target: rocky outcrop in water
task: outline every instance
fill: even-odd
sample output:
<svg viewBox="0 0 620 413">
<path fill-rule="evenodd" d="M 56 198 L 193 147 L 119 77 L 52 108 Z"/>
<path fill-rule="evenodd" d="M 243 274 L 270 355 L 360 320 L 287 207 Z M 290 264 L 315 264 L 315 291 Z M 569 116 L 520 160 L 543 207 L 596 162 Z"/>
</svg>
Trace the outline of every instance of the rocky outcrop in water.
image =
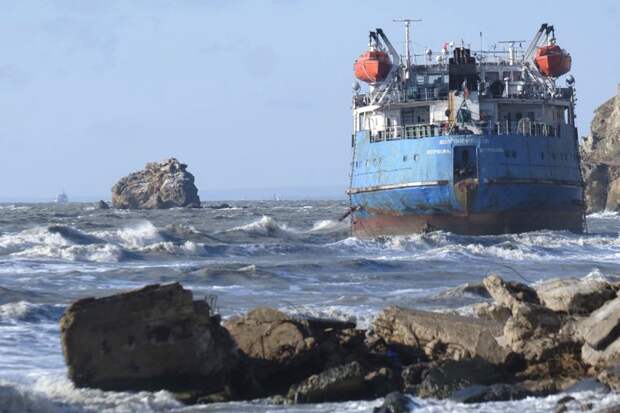
<svg viewBox="0 0 620 413">
<path fill-rule="evenodd" d="M 213 392 L 221 390 L 236 362 L 232 341 L 227 331 L 220 326 L 219 316 L 214 315 L 206 302 L 193 300 L 191 291 L 183 289 L 179 283 L 168 285 L 152 285 L 139 290 L 98 299 L 88 298 L 77 301 L 66 310 L 60 322 L 62 346 L 70 378 L 78 387 L 92 387 L 110 390 L 158 390 L 163 388 L 178 391 L 188 391 Z"/>
<path fill-rule="evenodd" d="M 132 173 L 120 179 L 112 188 L 112 207 L 123 209 L 161 209 L 177 207 L 188 207 L 197 208 L 201 206 L 197 188 L 194 183 L 194 176 L 187 171 L 187 165 L 179 162 L 175 157 L 158 163 L 154 162 L 148 163 L 143 170 Z"/>
<path fill-rule="evenodd" d="M 100 299 L 81 300 L 69 307 L 61 321 L 63 347 L 71 378 L 77 385 L 119 390 L 166 389 L 176 392 L 178 398 L 186 402 L 204 402 L 242 400 L 270 397 L 272 403 L 315 403 L 376 398 L 390 394 L 376 412 L 409 411 L 415 407 L 404 392 L 418 397 L 447 398 L 463 403 L 513 400 L 531 396 L 541 396 L 586 386 L 618 391 L 620 366 L 620 285 L 598 278 L 552 280 L 532 287 L 492 275 L 483 279 L 483 287 L 491 301 L 477 307 L 476 317 L 392 307 L 380 313 L 369 330 L 356 329 L 353 323 L 334 320 L 294 317 L 272 308 L 257 308 L 246 314 L 232 317 L 221 326 L 206 303 L 192 300 L 191 293 L 179 285 L 153 286 L 133 292 Z"/>
<path fill-rule="evenodd" d="M 620 210 L 620 86 L 619 84 L 617 95 L 610 99 L 594 111 L 595 115 L 591 124 L 591 135 L 585 139 L 582 148 L 582 169 L 585 185 L 585 195 L 588 212 L 596 212 L 604 209 L 611 210 Z"/>
</svg>

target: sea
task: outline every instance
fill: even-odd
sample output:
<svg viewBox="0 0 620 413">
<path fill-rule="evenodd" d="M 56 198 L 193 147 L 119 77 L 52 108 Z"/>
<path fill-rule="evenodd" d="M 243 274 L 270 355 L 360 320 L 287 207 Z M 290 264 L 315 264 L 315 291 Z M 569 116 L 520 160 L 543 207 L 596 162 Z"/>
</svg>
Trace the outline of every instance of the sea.
<svg viewBox="0 0 620 413">
<path fill-rule="evenodd" d="M 557 277 L 620 278 L 620 215 L 611 212 L 587 216 L 588 233 L 580 235 L 561 231 L 541 231 L 521 234 L 490 236 L 464 236 L 443 232 L 360 240 L 350 234 L 350 221 L 338 221 L 349 205 L 344 201 L 308 201 L 230 202 L 226 205 L 205 204 L 205 208 L 144 211 L 102 210 L 88 203 L 54 204 L 0 204 L 0 412 L 299 412 L 371 412 L 382 400 L 288 406 L 274 405 L 265 400 L 184 407 L 167 392 L 106 392 L 94 389 L 76 389 L 68 379 L 60 345 L 59 320 L 67 306 L 78 298 L 109 295 L 155 283 L 180 282 L 198 297 L 208 298 L 224 318 L 245 312 L 257 306 L 271 306 L 296 316 L 321 316 L 355 321 L 360 329 L 368 327 L 378 312 L 390 305 L 467 314 L 483 297 L 464 292 L 463 285 L 478 283 L 491 272 L 511 280 L 534 283 Z M 439 400 L 411 398 L 418 412 L 553 412 L 560 395 L 518 401 L 468 405 Z M 574 397 L 599 409 L 620 403 L 620 396 L 589 390 L 573 393 Z"/>
</svg>

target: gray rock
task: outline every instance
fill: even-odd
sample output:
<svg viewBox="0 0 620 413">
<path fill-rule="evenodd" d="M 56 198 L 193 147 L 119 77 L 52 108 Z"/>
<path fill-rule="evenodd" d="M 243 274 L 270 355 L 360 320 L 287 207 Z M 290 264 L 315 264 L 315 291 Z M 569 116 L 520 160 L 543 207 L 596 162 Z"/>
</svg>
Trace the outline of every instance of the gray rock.
<svg viewBox="0 0 620 413">
<path fill-rule="evenodd" d="M 577 330 L 583 340 L 595 350 L 603 350 L 620 336 L 620 296 L 610 301 L 592 313 L 586 318 L 580 321 L 577 325 Z"/>
<path fill-rule="evenodd" d="M 72 304 L 65 312 L 60 322 L 62 346 L 70 379 L 79 387 L 91 387 L 109 390 L 158 390 L 187 391 L 198 390 L 204 392 L 219 391 L 227 382 L 229 373 L 236 361 L 233 351 L 233 345 L 227 332 L 219 325 L 219 316 L 214 316 L 206 302 L 193 300 L 191 291 L 183 289 L 179 283 L 167 285 L 153 285 L 137 290 L 107 297 L 82 299 Z"/>
<path fill-rule="evenodd" d="M 483 319 L 490 320 L 494 321 L 502 325 L 505 325 L 506 321 L 510 318 L 512 314 L 510 309 L 493 303 L 478 303 L 473 306 L 473 311 L 476 317 Z"/>
<path fill-rule="evenodd" d="M 386 395 L 382 405 L 373 409 L 373 413 L 410 413 L 414 411 L 416 407 L 418 407 L 410 397 L 399 392 L 393 392 Z"/>
<path fill-rule="evenodd" d="M 602 383 L 595 378 L 589 377 L 581 380 L 564 390 L 565 393 L 577 393 L 587 391 L 606 393 L 610 390 L 608 386 Z"/>
<path fill-rule="evenodd" d="M 160 209 L 178 207 L 192 207 L 197 208 L 201 206 L 197 188 L 194 184 L 194 176 L 186 170 L 188 166 L 173 158 L 157 163 L 153 162 L 147 164 L 144 170 L 132 173 L 120 179 L 112 188 L 112 203 L 115 208 L 126 209 Z"/>
<path fill-rule="evenodd" d="M 588 212 L 596 212 L 605 208 L 617 211 L 620 206 L 620 164 L 617 160 L 620 156 L 620 85 L 617 95 L 607 101 L 595 110 L 595 115 L 591 124 L 591 136 L 585 139 L 582 148 L 582 169 L 585 185 L 585 197 Z"/>
<path fill-rule="evenodd" d="M 299 384 L 294 386 L 289 390 L 288 397 L 296 403 L 318 403 L 344 401 L 362 399 L 367 397 L 367 390 L 364 378 L 365 374 L 362 367 L 358 362 L 355 361 L 346 365 L 335 367 L 318 374 L 309 377 Z"/>
<path fill-rule="evenodd" d="M 106 210 L 110 208 L 108 204 L 104 201 L 103 200 L 99 200 L 97 204 L 97 208 L 99 209 Z"/>
<path fill-rule="evenodd" d="M 598 380 L 602 383 L 606 385 L 614 391 L 616 392 L 620 392 L 620 364 L 616 365 L 608 368 L 601 372 L 598 377 Z"/>
<path fill-rule="evenodd" d="M 474 385 L 489 385 L 503 380 L 502 373 L 500 369 L 484 360 L 476 358 L 457 361 L 453 360 L 445 360 L 430 368 L 424 375 L 424 377 L 417 389 L 417 396 L 427 398 L 431 397 L 441 399 L 449 397 L 456 391 Z"/>
<path fill-rule="evenodd" d="M 588 314 L 600 307 L 607 301 L 612 299 L 616 296 L 616 292 L 610 284 L 604 281 L 587 277 L 582 279 L 572 278 L 556 279 L 545 282 L 536 286 L 536 290 L 539 298 L 546 307 L 557 312 L 563 312 L 573 314 Z"/>
<path fill-rule="evenodd" d="M 500 383 L 488 386 L 482 385 L 474 385 L 455 391 L 450 397 L 450 399 L 457 402 L 466 404 L 499 401 L 520 400 L 527 397 L 533 396 L 535 394 L 517 385 L 513 385 Z"/>
<path fill-rule="evenodd" d="M 490 295 L 497 304 L 512 310 L 517 304 L 524 303 L 535 304 L 539 305 L 540 303 L 536 290 L 524 284 L 515 282 L 505 281 L 495 273 L 486 277 L 483 281 L 483 283 Z"/>
<path fill-rule="evenodd" d="M 602 350 L 597 350 L 591 347 L 588 343 L 584 343 L 581 350 L 581 357 L 586 364 L 597 367 L 608 367 L 620 363 L 620 337 Z"/>
<path fill-rule="evenodd" d="M 374 323 L 374 332 L 388 344 L 393 345 L 418 348 L 431 358 L 444 358 L 459 359 L 477 356 L 492 363 L 501 364 L 507 362 L 510 352 L 498 344 L 494 337 L 501 335 L 502 328 L 500 324 L 476 318 L 395 307 L 390 307 L 379 314 Z"/>
</svg>

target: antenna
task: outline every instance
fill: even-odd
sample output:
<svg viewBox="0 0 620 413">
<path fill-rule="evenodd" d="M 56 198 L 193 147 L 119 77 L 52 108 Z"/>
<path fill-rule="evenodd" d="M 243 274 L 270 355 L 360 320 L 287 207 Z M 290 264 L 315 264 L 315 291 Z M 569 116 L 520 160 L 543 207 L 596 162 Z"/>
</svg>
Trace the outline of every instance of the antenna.
<svg viewBox="0 0 620 413">
<path fill-rule="evenodd" d="M 408 71 L 411 64 L 410 38 L 410 24 L 414 22 L 421 22 L 423 19 L 400 18 L 392 20 L 395 22 L 403 22 L 405 25 L 405 58 Z"/>
<path fill-rule="evenodd" d="M 508 52 L 509 58 L 509 64 L 513 66 L 516 62 L 516 53 L 515 46 L 518 42 L 520 47 L 522 47 L 522 43 L 526 42 L 524 41 L 526 40 L 507 40 L 503 41 L 500 41 L 496 43 L 503 44 L 508 44 L 509 46 Z"/>
</svg>

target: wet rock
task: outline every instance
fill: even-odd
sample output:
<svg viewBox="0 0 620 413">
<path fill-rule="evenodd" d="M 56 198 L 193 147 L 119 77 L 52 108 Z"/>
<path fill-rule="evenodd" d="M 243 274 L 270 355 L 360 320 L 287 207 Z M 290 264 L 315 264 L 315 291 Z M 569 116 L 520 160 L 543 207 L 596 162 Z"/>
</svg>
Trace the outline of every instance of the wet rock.
<svg viewBox="0 0 620 413">
<path fill-rule="evenodd" d="M 112 188 L 112 203 L 115 208 L 126 209 L 161 209 L 177 207 L 187 207 L 200 208 L 200 201 L 197 188 L 194 184 L 194 176 L 187 171 L 187 165 L 179 162 L 175 157 L 158 163 L 154 162 L 148 163 L 144 170 L 132 173 L 120 179 Z"/>
<path fill-rule="evenodd" d="M 82 299 L 72 304 L 65 312 L 60 322 L 62 345 L 70 379 L 79 387 L 91 387 L 109 390 L 154 390 L 165 389 L 184 392 L 199 391 L 205 393 L 219 391 L 227 383 L 230 371 L 236 361 L 233 351 L 233 344 L 227 332 L 219 325 L 219 316 L 214 316 L 206 302 L 193 300 L 191 291 L 183 289 L 179 283 L 167 285 L 153 285 L 137 290 L 107 297 Z"/>
<path fill-rule="evenodd" d="M 219 204 L 212 204 L 207 206 L 207 208 L 212 209 L 218 210 L 221 209 L 229 209 L 233 207 L 230 204 L 226 203 L 221 203 Z"/>
<path fill-rule="evenodd" d="M 546 307 L 557 312 L 563 312 L 573 314 L 588 314 L 593 311 L 602 306 L 606 301 L 610 300 L 616 296 L 615 291 L 611 285 L 604 281 L 591 278 L 584 278 L 580 279 L 572 278 L 566 278 L 564 279 L 557 279 L 548 281 L 537 286 L 536 290 L 539 298 Z"/>
<path fill-rule="evenodd" d="M 451 400 L 461 403 L 469 404 L 470 403 L 476 403 L 500 401 L 520 400 L 534 395 L 533 393 L 517 385 L 513 385 L 500 383 L 488 386 L 482 385 L 474 385 L 455 391 L 450 397 Z"/>
<path fill-rule="evenodd" d="M 502 381 L 503 377 L 500 369 L 484 360 L 477 358 L 455 361 L 457 360 L 445 360 L 432 367 L 424 373 L 423 380 L 417 388 L 417 396 L 425 398 L 431 397 L 440 399 L 449 397 L 456 391 L 476 384 L 483 385 L 488 385 Z"/>
<path fill-rule="evenodd" d="M 414 412 L 417 406 L 410 397 L 399 392 L 393 392 L 386 395 L 382 405 L 373 409 L 373 413 L 409 413 Z"/>
<path fill-rule="evenodd" d="M 499 324 L 475 318 L 395 307 L 390 307 L 379 314 L 374 323 L 374 329 L 376 334 L 385 340 L 388 345 L 415 348 L 424 352 L 430 359 L 443 358 L 460 359 L 477 356 L 492 363 L 500 364 L 508 362 L 510 352 L 498 344 L 494 337 L 501 335 L 502 328 Z"/>
<path fill-rule="evenodd" d="M 604 370 L 598 375 L 598 380 L 602 383 L 606 385 L 611 389 L 616 392 L 620 392 L 620 363 Z"/>
<path fill-rule="evenodd" d="M 409 392 L 414 392 L 417 385 L 418 385 L 422 382 L 424 375 L 434 364 L 424 362 L 422 363 L 413 364 L 404 368 L 401 373 L 403 383 L 403 387 L 404 391 Z"/>
<path fill-rule="evenodd" d="M 580 321 L 577 325 L 577 330 L 583 340 L 594 349 L 599 350 L 603 350 L 620 336 L 620 296 L 604 305 L 595 311 L 588 317 Z"/>
<path fill-rule="evenodd" d="M 102 200 L 99 200 L 97 204 L 97 208 L 103 210 L 105 210 L 110 209 L 109 204 Z"/>
<path fill-rule="evenodd" d="M 354 400 L 368 398 L 365 380 L 365 373 L 362 366 L 357 362 L 353 362 L 346 365 L 332 368 L 319 374 L 313 375 L 289 390 L 288 397 L 296 403 L 315 403 L 332 402 Z"/>
</svg>

